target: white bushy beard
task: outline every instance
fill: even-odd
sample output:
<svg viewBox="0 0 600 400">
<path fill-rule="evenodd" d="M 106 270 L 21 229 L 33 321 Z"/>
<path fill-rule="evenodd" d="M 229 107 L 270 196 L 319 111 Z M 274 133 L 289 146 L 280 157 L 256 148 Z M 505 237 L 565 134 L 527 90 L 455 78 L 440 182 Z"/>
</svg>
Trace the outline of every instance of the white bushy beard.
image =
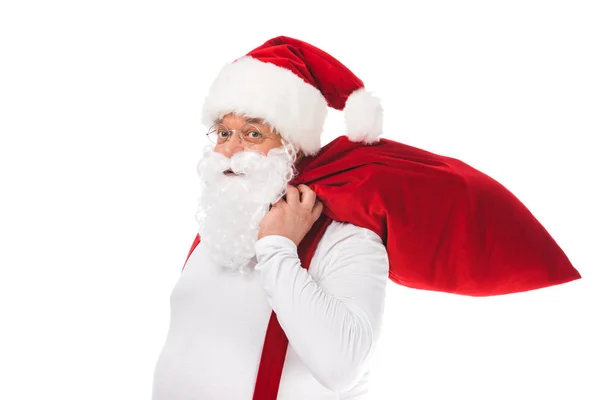
<svg viewBox="0 0 600 400">
<path fill-rule="evenodd" d="M 257 151 L 244 151 L 236 153 L 230 158 L 214 151 L 213 145 L 207 145 L 203 151 L 203 155 L 197 165 L 197 170 L 201 183 L 201 194 L 198 200 L 196 216 L 201 241 L 208 249 L 207 253 L 221 266 L 246 275 L 254 269 L 247 264 L 255 255 L 255 246 L 260 225 L 270 206 L 282 198 L 286 191 L 286 187 L 293 177 L 295 172 L 292 152 L 285 146 L 271 149 L 267 156 Z M 227 176 L 223 172 L 229 169 L 239 175 Z"/>
</svg>

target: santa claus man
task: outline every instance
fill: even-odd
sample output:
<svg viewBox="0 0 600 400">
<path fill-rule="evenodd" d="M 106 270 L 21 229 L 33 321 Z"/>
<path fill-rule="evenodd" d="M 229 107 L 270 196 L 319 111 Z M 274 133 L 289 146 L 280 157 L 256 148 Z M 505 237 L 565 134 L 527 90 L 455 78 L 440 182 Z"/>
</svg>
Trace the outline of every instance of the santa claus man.
<svg viewBox="0 0 600 400">
<path fill-rule="evenodd" d="M 256 389 L 260 365 L 263 369 L 262 381 L 273 387 L 277 399 L 363 399 L 367 392 L 370 359 L 376 349 L 381 327 L 389 265 L 388 254 L 380 236 L 371 230 L 350 223 L 334 221 L 328 225 L 308 265 L 302 265 L 297 248 L 322 214 L 323 205 L 308 185 L 290 185 L 299 162 L 318 153 L 323 125 L 328 105 L 342 110 L 347 103 L 365 104 L 366 110 L 373 110 L 366 123 L 354 114 L 349 129 L 364 135 L 365 143 L 370 137 L 369 125 L 375 131 L 382 129 L 380 104 L 362 89 L 362 82 L 329 55 L 303 42 L 278 36 L 223 68 L 210 89 L 203 111 L 208 140 L 197 169 L 201 184 L 197 214 L 199 243 L 193 248 L 170 298 L 171 319 L 167 337 L 155 367 L 152 400 L 241 399 L 268 399 Z M 282 371 L 278 373 L 263 364 L 265 336 L 273 312 L 289 342 Z M 319 72 L 334 65 L 345 73 L 329 83 L 318 79 Z"/>
</svg>

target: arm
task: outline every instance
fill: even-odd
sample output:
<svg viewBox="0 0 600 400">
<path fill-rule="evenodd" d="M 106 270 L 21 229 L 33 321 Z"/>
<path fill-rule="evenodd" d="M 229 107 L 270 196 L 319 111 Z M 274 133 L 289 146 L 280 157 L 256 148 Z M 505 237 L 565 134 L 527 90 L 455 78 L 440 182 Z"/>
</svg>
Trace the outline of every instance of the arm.
<svg viewBox="0 0 600 400">
<path fill-rule="evenodd" d="M 316 379 L 324 386 L 335 392 L 342 392 L 354 386 L 365 371 L 367 361 L 373 353 L 380 329 L 383 311 L 389 264 L 386 250 L 379 237 L 374 232 L 347 223 L 340 228 L 344 232 L 337 232 L 333 243 L 325 242 L 326 234 L 319 245 L 312 262 L 310 272 L 301 267 L 296 245 L 290 239 L 277 235 L 265 236 L 256 242 L 258 264 L 254 267 L 262 273 L 262 281 L 269 303 L 277 315 L 278 320 L 291 345 Z M 314 279 L 313 270 L 319 270 L 319 282 Z"/>
</svg>

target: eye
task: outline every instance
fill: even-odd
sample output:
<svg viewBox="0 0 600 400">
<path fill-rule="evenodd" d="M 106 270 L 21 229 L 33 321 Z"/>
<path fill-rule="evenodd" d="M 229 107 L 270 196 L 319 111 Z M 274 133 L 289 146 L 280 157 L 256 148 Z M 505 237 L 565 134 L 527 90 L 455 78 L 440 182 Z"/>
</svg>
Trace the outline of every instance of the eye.
<svg viewBox="0 0 600 400">
<path fill-rule="evenodd" d="M 249 142 L 253 143 L 257 143 L 261 142 L 264 136 L 260 130 L 260 128 L 252 124 L 248 124 L 241 128 L 241 131 L 243 139 Z"/>
<path fill-rule="evenodd" d="M 251 131 L 247 133 L 247 136 L 254 139 L 260 138 L 263 135 L 259 132 L 255 131 Z"/>
<path fill-rule="evenodd" d="M 228 137 L 229 136 L 229 132 L 227 128 L 223 125 L 218 125 L 214 127 L 215 133 L 218 139 L 223 139 Z"/>
</svg>

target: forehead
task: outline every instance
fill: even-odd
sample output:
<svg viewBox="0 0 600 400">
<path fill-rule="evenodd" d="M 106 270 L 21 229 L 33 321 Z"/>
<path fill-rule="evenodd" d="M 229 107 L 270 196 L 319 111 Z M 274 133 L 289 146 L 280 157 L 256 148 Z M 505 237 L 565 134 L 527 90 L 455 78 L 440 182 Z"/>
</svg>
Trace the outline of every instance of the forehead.
<svg viewBox="0 0 600 400">
<path fill-rule="evenodd" d="M 219 123 L 223 123 L 229 126 L 238 125 L 240 126 L 249 123 L 256 125 L 262 125 L 267 126 L 269 125 L 264 119 L 260 118 L 244 116 L 239 115 L 231 113 L 227 114 L 217 121 Z"/>
</svg>

